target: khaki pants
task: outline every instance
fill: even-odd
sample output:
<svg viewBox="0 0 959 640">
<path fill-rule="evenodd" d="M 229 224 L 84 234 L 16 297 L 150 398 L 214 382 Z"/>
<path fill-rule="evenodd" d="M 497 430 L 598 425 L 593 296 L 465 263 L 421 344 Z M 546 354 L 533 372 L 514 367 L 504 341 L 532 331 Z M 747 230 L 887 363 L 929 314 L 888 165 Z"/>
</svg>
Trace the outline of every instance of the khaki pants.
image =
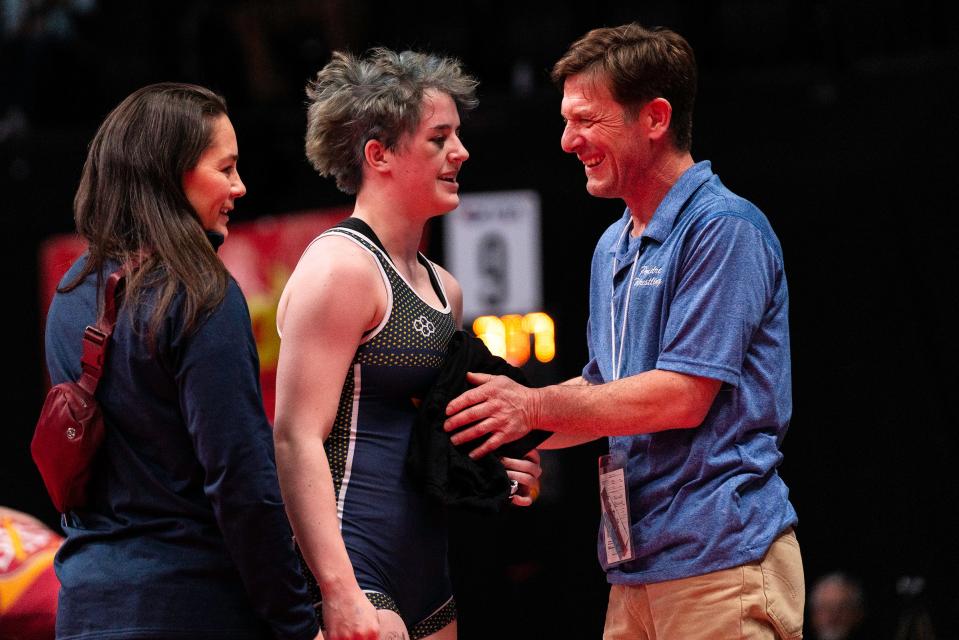
<svg viewBox="0 0 959 640">
<path fill-rule="evenodd" d="M 774 541 L 764 558 L 760 561 L 695 577 L 637 586 L 613 585 L 611 589 L 603 640 L 798 640 L 802 638 L 803 613 L 805 598 L 805 587 L 799 545 L 791 528 Z"/>
</svg>

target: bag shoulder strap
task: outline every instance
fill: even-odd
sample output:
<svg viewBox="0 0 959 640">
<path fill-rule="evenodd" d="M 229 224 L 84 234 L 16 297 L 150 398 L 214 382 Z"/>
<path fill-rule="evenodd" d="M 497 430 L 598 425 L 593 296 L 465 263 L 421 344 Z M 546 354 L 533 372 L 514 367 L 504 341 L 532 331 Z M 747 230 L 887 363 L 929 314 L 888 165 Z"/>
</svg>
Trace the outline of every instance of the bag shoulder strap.
<svg viewBox="0 0 959 640">
<path fill-rule="evenodd" d="M 92 396 L 95 394 L 103 371 L 109 341 L 116 323 L 118 306 L 116 300 L 117 294 L 126 276 L 127 270 L 131 271 L 138 267 L 139 260 L 131 260 L 120 267 L 107 278 L 104 296 L 104 308 L 95 325 L 87 326 L 84 332 L 81 362 L 81 376 L 77 383 L 81 388 Z"/>
</svg>

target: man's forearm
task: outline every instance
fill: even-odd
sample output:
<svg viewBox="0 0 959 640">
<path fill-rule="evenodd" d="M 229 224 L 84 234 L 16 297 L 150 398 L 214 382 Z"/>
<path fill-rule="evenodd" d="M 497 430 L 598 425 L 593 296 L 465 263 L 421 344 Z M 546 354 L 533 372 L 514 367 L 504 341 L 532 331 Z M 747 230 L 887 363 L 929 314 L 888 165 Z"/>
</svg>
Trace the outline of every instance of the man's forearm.
<svg viewBox="0 0 959 640">
<path fill-rule="evenodd" d="M 454 432 L 450 439 L 456 446 L 491 433 L 489 438 L 469 454 L 476 460 L 506 443 L 519 439 L 533 429 L 541 429 L 565 435 L 547 446 L 568 446 L 603 436 L 629 435 L 698 426 L 704 418 L 720 385 L 720 381 L 666 371 L 653 370 L 603 385 L 576 384 L 575 379 L 569 383 L 536 389 L 527 388 L 503 376 L 469 373 L 466 379 L 476 386 L 449 402 L 444 430 Z"/>
<path fill-rule="evenodd" d="M 669 429 L 696 427 L 702 422 L 720 386 L 720 381 L 661 370 L 653 370 L 601 385 L 576 384 L 575 379 L 563 384 L 537 389 L 533 398 L 535 422 L 531 427 L 545 429 L 561 434 L 592 439 L 597 437 L 649 433 Z"/>
</svg>

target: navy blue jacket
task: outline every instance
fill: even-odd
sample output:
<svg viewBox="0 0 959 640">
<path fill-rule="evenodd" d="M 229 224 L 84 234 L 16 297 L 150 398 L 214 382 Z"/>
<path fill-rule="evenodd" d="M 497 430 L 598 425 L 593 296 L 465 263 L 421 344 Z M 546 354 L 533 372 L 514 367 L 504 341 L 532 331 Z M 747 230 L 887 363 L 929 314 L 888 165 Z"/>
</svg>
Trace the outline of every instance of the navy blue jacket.
<svg viewBox="0 0 959 640">
<path fill-rule="evenodd" d="M 248 310 L 239 287 L 231 278 L 225 299 L 189 336 L 182 331 L 182 295 L 170 306 L 152 350 L 143 337 L 152 306 L 149 302 L 131 310 L 122 306 L 97 396 L 105 413 L 106 439 L 95 463 L 89 509 L 64 514 L 63 526 L 67 536 L 54 564 L 61 584 L 56 636 L 61 639 L 124 638 L 312 638 L 318 629 L 298 567 L 277 481 L 271 428 L 262 409 L 257 358 Z M 79 378 L 82 331 L 96 319 L 96 274 L 91 274 L 78 289 L 54 297 L 47 319 L 46 356 L 52 384 Z M 76 262 L 62 282 L 72 282 L 86 256 Z"/>
</svg>

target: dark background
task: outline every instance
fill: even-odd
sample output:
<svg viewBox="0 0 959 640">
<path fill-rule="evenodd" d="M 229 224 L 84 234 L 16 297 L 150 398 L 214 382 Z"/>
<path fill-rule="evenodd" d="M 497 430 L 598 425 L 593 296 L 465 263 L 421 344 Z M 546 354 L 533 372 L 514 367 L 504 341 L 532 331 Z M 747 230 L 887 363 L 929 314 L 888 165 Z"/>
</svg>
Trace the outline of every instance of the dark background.
<svg viewBox="0 0 959 640">
<path fill-rule="evenodd" d="M 0 504 L 33 513 L 55 527 L 57 521 L 27 451 L 44 390 L 36 268 L 38 244 L 50 234 L 72 231 L 72 200 L 88 142 L 108 110 L 135 88 L 161 80 L 198 81 L 227 96 L 242 151 L 241 171 L 249 191 L 233 220 L 343 204 L 350 201 L 313 173 L 302 154 L 303 84 L 339 47 L 361 52 L 373 44 L 456 54 L 481 81 L 480 106 L 464 123 L 463 136 L 472 156 L 460 178 L 465 192 L 532 188 L 541 194 L 546 309 L 557 321 L 559 358 L 536 375 L 547 381 L 576 375 L 584 361 L 588 263 L 596 238 L 621 212 L 622 203 L 588 197 L 580 164 L 560 151 L 559 93 L 548 81 L 548 69 L 571 42 L 590 28 L 633 21 L 670 26 L 690 39 L 700 63 L 700 83 L 693 138 L 694 159 L 709 159 L 726 184 L 764 209 L 782 241 L 790 284 L 795 411 L 780 470 L 797 508 L 807 581 L 839 567 L 863 578 L 877 637 L 892 637 L 900 614 L 914 604 L 896 591 L 904 575 L 925 578 L 921 599 L 942 637 L 956 637 L 959 605 L 955 524 L 959 493 L 954 475 L 959 441 L 954 400 L 956 260 L 953 238 L 955 149 L 959 138 L 953 107 L 959 97 L 959 4 L 945 1 L 834 2 L 790 0 L 537 4 L 466 0 L 450 5 L 356 2 L 79 1 L 29 3 L 31 14 L 17 19 L 6 0 L 0 58 L 0 203 L 5 224 L 7 413 L 0 437 Z M 598 637 L 605 606 L 605 583 L 595 561 L 595 457 L 603 447 L 593 445 L 547 457 L 543 497 L 534 508 L 493 520 L 459 515 L 452 559 L 460 571 L 461 636 Z M 442 261 L 441 225 L 433 226 L 432 254 Z"/>
</svg>

